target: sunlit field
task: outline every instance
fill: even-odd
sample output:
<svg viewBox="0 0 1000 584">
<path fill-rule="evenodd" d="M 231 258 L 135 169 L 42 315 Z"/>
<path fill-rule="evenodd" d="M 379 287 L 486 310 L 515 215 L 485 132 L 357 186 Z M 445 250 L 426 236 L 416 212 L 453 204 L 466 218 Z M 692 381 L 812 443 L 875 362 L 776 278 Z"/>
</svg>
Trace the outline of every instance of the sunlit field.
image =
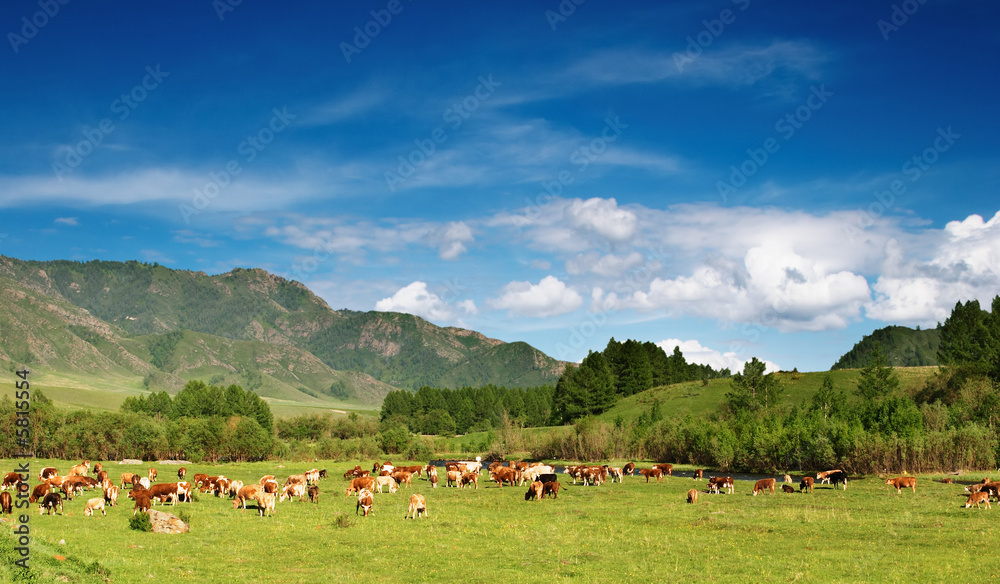
<svg viewBox="0 0 1000 584">
<path fill-rule="evenodd" d="M 124 499 L 105 516 L 85 517 L 81 512 L 94 490 L 66 503 L 64 515 L 40 516 L 35 505 L 31 513 L 32 562 L 42 581 L 98 582 L 296 582 L 455 581 L 483 582 L 620 581 L 812 581 L 816 582 L 979 581 L 998 572 L 1000 561 L 993 550 L 1000 528 L 1000 509 L 966 509 L 962 484 L 941 484 L 941 476 L 919 476 L 916 492 L 898 494 L 877 477 L 852 479 L 846 491 L 819 485 L 812 494 L 782 494 L 779 475 L 777 493 L 751 497 L 752 483 L 737 480 L 736 494 L 706 494 L 706 482 L 674 476 L 648 483 L 642 477 L 626 477 L 623 484 L 575 485 L 563 474 L 559 499 L 525 502 L 526 487 L 496 487 L 483 471 L 478 490 L 442 487 L 435 489 L 421 476 L 395 494 L 376 494 L 372 517 L 355 516 L 356 497 L 345 497 L 343 473 L 356 463 L 319 462 L 314 465 L 263 463 L 188 466 L 189 478 L 197 471 L 248 481 L 273 473 L 283 478 L 315 467 L 328 469 L 318 502 L 279 502 L 273 517 L 259 517 L 252 501 L 246 510 L 233 510 L 232 501 L 199 494 L 197 502 L 179 504 L 174 510 L 191 516 L 190 534 L 164 535 L 131 531 L 132 501 Z M 404 520 L 410 492 L 427 496 L 429 518 Z M 149 467 L 108 464 L 112 478 Z M 175 466 L 152 464 L 159 470 L 160 482 L 177 480 Z M 72 464 L 65 461 L 32 461 L 33 473 L 49 464 L 64 472 Z M 697 505 L 686 504 L 685 493 L 693 487 L 701 491 Z M 10 546 L 5 540 L 2 555 L 10 557 Z M 367 470 L 372 461 L 358 461 Z M 968 482 L 983 476 L 966 475 Z"/>
</svg>

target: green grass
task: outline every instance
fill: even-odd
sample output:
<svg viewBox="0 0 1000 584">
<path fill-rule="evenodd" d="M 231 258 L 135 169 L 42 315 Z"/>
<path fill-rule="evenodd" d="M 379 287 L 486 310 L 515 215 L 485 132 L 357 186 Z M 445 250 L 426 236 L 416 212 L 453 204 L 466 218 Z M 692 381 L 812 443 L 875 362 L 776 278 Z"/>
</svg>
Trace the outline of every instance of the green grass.
<svg viewBox="0 0 1000 584">
<path fill-rule="evenodd" d="M 684 503 L 686 490 L 706 483 L 672 476 L 658 484 L 627 476 L 625 483 L 583 488 L 563 478 L 559 499 L 525 503 L 522 488 L 498 488 L 482 479 L 478 490 L 434 489 L 422 478 L 397 493 L 376 495 L 373 517 L 354 517 L 355 498 L 343 496 L 342 472 L 357 463 L 370 468 L 371 461 L 316 462 L 330 471 L 331 478 L 321 482 L 320 504 L 280 502 L 273 518 L 259 518 L 254 510 L 234 511 L 230 502 L 201 495 L 198 502 L 179 506 L 191 515 L 192 533 L 176 536 L 132 532 L 127 526 L 131 504 L 110 509 L 107 517 L 84 517 L 81 512 L 88 494 L 67 504 L 65 516 L 32 516 L 33 564 L 44 565 L 54 580 L 65 566 L 69 580 L 87 582 L 85 568 L 109 572 L 112 583 L 169 579 L 173 582 L 251 581 L 255 582 L 382 581 L 447 581 L 457 577 L 469 582 L 654 581 L 745 582 L 749 581 L 826 582 L 979 581 L 996 573 L 1000 562 L 989 548 L 1000 532 L 995 510 L 965 509 L 962 485 L 941 484 L 928 475 L 919 478 L 917 492 L 898 495 L 875 476 L 851 482 L 846 491 L 819 486 L 814 493 L 750 496 L 751 484 L 738 481 L 736 495 L 701 495 L 697 506 Z M 254 463 L 241 465 L 189 465 L 189 472 L 204 471 L 249 480 L 273 472 L 281 477 L 308 469 L 308 464 Z M 430 518 L 416 521 L 402 520 L 411 491 L 427 496 Z M 62 471 L 68 462 L 38 461 L 31 468 L 52 464 Z M 161 481 L 172 475 L 176 467 L 160 466 Z M 54 564 L 47 558 L 55 553 L 70 559 Z M 114 474 L 138 468 L 110 465 Z"/>
</svg>

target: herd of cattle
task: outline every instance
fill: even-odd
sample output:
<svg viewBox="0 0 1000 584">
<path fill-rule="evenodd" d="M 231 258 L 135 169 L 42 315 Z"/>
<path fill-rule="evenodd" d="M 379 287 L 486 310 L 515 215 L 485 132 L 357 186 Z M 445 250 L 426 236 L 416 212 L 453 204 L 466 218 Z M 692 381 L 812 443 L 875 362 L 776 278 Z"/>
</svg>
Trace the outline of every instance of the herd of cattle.
<svg viewBox="0 0 1000 584">
<path fill-rule="evenodd" d="M 274 474 L 265 475 L 256 483 L 249 484 L 220 475 L 197 473 L 188 482 L 186 467 L 180 467 L 177 472 L 178 482 L 157 483 L 158 469 L 150 468 L 145 476 L 130 472 L 122 473 L 119 483 L 115 484 L 99 462 L 93 467 L 93 478 L 89 461 L 83 461 L 61 477 L 55 467 L 42 468 L 38 477 L 41 482 L 30 491 L 29 503 L 39 503 L 39 514 L 63 512 L 63 499 L 71 500 L 86 490 L 101 488 L 103 496 L 88 499 L 83 512 L 87 517 L 99 512 L 106 515 L 106 506 L 117 506 L 121 490 L 128 488 L 126 497 L 135 501 L 133 514 L 148 511 L 156 503 L 191 501 L 194 490 L 218 497 L 231 497 L 234 509 L 246 509 L 247 501 L 255 501 L 260 516 L 269 516 L 275 511 L 275 503 L 295 498 L 318 503 L 319 495 L 318 481 L 328 477 L 325 469 L 312 469 L 301 474 L 291 474 L 281 486 Z M 344 496 L 356 496 L 356 514 L 372 515 L 375 493 L 395 493 L 402 486 L 410 487 L 413 477 L 424 475 L 434 489 L 438 486 L 438 467 L 434 464 L 397 467 L 390 462 L 375 463 L 370 472 L 357 466 L 343 474 L 349 482 Z M 499 487 L 529 485 L 524 497 L 526 501 L 558 497 L 560 486 L 554 467 L 542 463 L 493 462 L 487 468 L 490 481 Z M 624 476 L 640 476 L 660 482 L 664 477 L 673 475 L 673 465 L 663 463 L 639 469 L 631 462 L 621 467 L 602 465 L 565 466 L 562 473 L 585 485 L 599 485 L 608 481 L 621 483 Z M 478 489 L 482 466 L 481 457 L 473 461 L 458 461 L 444 463 L 445 486 Z M 984 505 L 990 509 L 990 495 L 1000 500 L 1000 483 L 987 478 L 964 489 L 970 493 L 965 507 Z M 5 475 L 0 492 L 0 507 L 5 514 L 12 513 L 13 499 L 10 491 L 28 493 L 27 477 L 11 471 Z M 816 482 L 847 488 L 848 476 L 842 469 L 818 472 L 816 477 L 804 476 L 799 483 L 799 492 L 812 492 Z M 709 476 L 706 494 L 735 493 L 733 477 Z M 427 516 L 427 504 L 424 495 L 412 494 L 405 518 Z M 916 477 L 903 476 L 885 480 L 885 484 L 895 488 L 899 495 L 904 487 L 916 491 Z M 766 478 L 756 481 L 751 494 L 776 493 L 777 479 Z M 795 493 L 791 477 L 784 474 L 782 488 L 784 493 Z M 687 503 L 697 503 L 699 490 L 691 488 L 687 493 Z M 700 469 L 692 473 L 695 480 L 704 480 L 704 471 Z"/>
</svg>

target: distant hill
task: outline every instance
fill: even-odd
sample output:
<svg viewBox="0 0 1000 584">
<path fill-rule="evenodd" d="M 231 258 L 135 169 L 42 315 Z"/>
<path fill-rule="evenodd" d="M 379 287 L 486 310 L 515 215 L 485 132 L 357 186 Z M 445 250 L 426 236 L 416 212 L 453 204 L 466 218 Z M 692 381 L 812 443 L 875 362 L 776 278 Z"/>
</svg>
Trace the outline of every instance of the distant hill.
<svg viewBox="0 0 1000 584">
<path fill-rule="evenodd" d="M 865 336 L 835 363 L 831 369 L 847 369 L 866 367 L 877 347 L 881 347 L 882 351 L 888 358 L 889 364 L 896 367 L 938 366 L 937 354 L 941 339 L 940 328 L 917 330 L 901 326 L 889 326 L 875 331 L 870 335 Z"/>
<path fill-rule="evenodd" d="M 412 314 L 334 310 L 300 283 L 287 280 L 259 269 L 240 269 L 214 276 L 134 261 L 120 262 L 26 261 L 0 256 L 0 361 L 11 367 L 25 363 L 42 369 L 95 376 L 141 376 L 150 389 L 178 390 L 186 380 L 196 378 L 217 384 L 237 383 L 268 397 L 295 401 L 324 396 L 377 404 L 390 389 L 414 389 L 424 384 L 445 387 L 487 384 L 525 386 L 556 382 L 563 364 L 524 343 L 505 343 L 465 329 L 438 327 Z"/>
</svg>

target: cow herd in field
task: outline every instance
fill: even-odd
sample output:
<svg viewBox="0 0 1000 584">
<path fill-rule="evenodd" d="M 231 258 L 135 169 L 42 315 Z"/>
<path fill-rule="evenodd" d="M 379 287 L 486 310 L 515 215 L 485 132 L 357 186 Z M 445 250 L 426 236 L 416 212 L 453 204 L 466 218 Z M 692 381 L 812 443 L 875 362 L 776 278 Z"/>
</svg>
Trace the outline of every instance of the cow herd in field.
<svg viewBox="0 0 1000 584">
<path fill-rule="evenodd" d="M 53 467 L 45 467 L 38 473 L 40 483 L 30 490 L 29 503 L 38 503 L 40 514 L 62 513 L 64 502 L 82 494 L 84 490 L 101 489 L 103 497 L 88 498 L 83 515 L 106 514 L 106 507 L 118 506 L 119 494 L 127 488 L 126 497 L 134 500 L 134 514 L 148 511 L 155 504 L 190 502 L 194 491 L 232 499 L 234 509 L 246 509 L 247 502 L 255 501 L 259 516 L 271 516 L 277 502 L 291 500 L 319 502 L 319 480 L 327 478 L 326 469 L 315 469 L 289 475 L 282 486 L 274 474 L 265 475 L 256 483 L 248 484 L 219 475 L 196 472 L 188 482 L 186 467 L 177 469 L 177 482 L 157 483 L 158 470 L 151 467 L 145 475 L 125 471 L 115 484 L 99 462 L 94 466 L 92 478 L 90 461 L 82 461 L 63 476 Z M 376 463 L 370 472 L 357 466 L 342 475 L 349 481 L 344 496 L 356 496 L 355 514 L 367 517 L 373 513 L 375 493 L 396 493 L 400 487 L 409 487 L 415 477 L 424 476 L 434 489 L 439 485 L 437 465 L 394 466 L 391 462 Z M 489 478 L 498 488 L 528 485 L 525 501 L 558 498 L 560 486 L 554 467 L 542 463 L 492 462 L 487 468 Z M 565 466 L 562 472 L 572 478 L 573 484 L 600 485 L 608 481 L 621 483 L 624 476 L 640 476 L 660 482 L 665 476 L 673 476 L 673 466 L 668 463 L 655 464 L 648 468 L 638 468 L 630 462 L 624 466 L 594 465 Z M 444 462 L 445 486 L 478 489 L 482 466 L 481 457 L 473 461 Z M 970 494 L 964 507 L 991 508 L 990 495 L 1000 500 L 1000 483 L 987 478 L 964 488 Z M 28 493 L 28 477 L 11 471 L 5 475 L 0 492 L 0 507 L 5 514 L 12 513 L 13 497 L 10 491 Z M 848 476 L 843 470 L 833 469 L 800 478 L 799 493 L 812 492 L 816 483 L 847 487 Z M 736 493 L 733 477 L 709 476 L 705 494 Z M 404 518 L 427 517 L 427 500 L 422 494 L 412 494 Z M 910 475 L 887 479 L 885 483 L 901 494 L 903 488 L 916 492 L 916 478 Z M 751 494 L 776 493 L 777 478 L 765 478 L 755 482 Z M 791 476 L 783 475 L 782 493 L 794 493 Z M 697 503 L 700 490 L 691 488 L 686 495 L 687 503 Z M 704 470 L 698 468 L 691 477 L 696 480 L 704 480 Z"/>
</svg>

